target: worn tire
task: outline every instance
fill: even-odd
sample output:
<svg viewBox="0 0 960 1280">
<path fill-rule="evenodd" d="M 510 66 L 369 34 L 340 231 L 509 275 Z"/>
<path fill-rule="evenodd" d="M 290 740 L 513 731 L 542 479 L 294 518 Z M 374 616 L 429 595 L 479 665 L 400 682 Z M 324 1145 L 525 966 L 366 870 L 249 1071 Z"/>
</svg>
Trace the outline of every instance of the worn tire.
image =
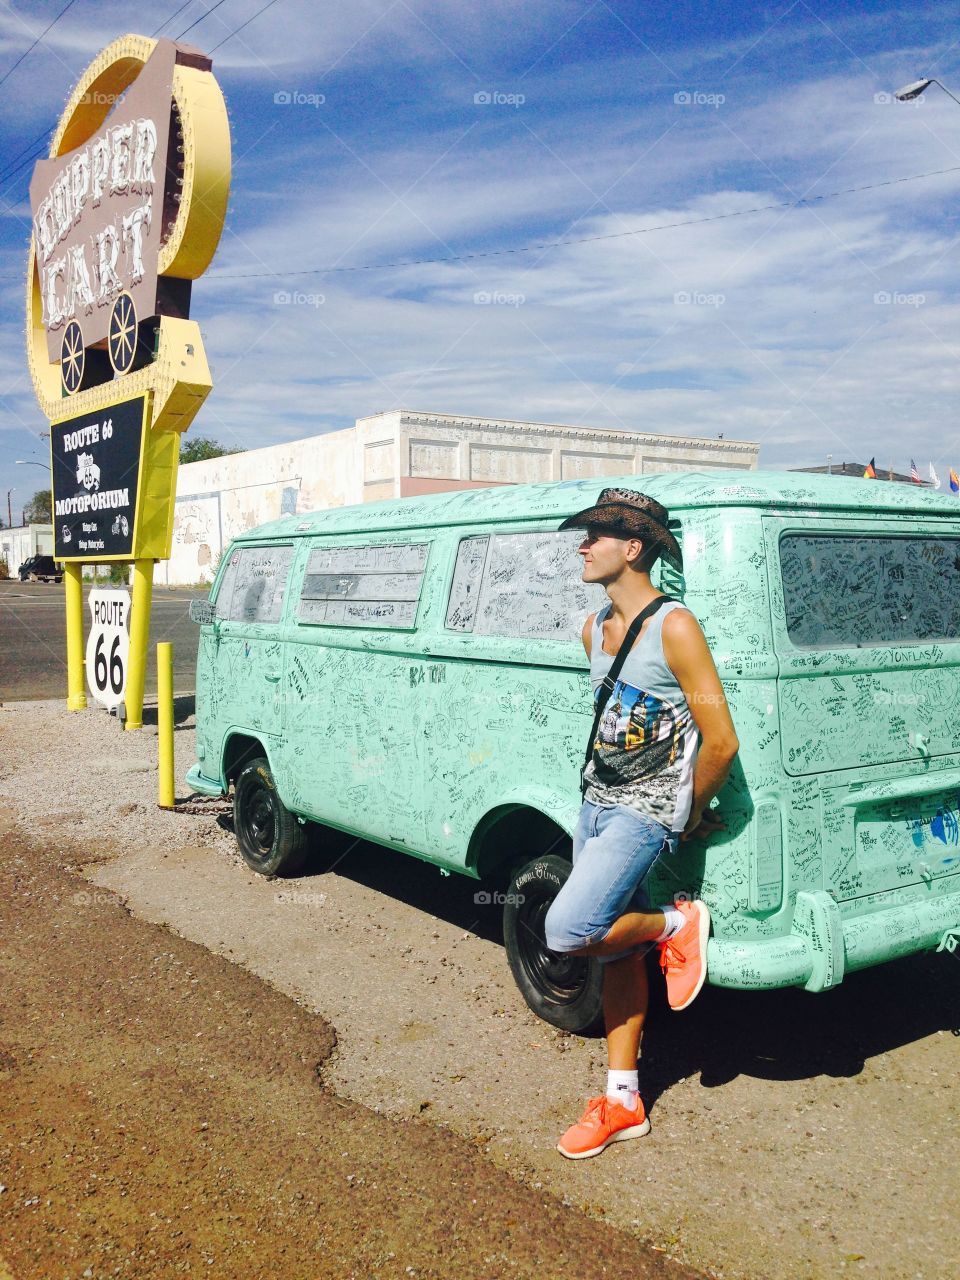
<svg viewBox="0 0 960 1280">
<path fill-rule="evenodd" d="M 242 857 L 250 868 L 264 876 L 288 876 L 296 874 L 302 867 L 308 852 L 306 827 L 285 807 L 279 797 L 268 761 L 261 756 L 249 762 L 236 777 L 234 797 L 234 830 Z"/>
<path fill-rule="evenodd" d="M 511 880 L 504 907 L 503 932 L 508 961 L 515 980 L 529 1007 L 547 1023 L 567 1031 L 582 1034 L 593 1034 L 603 1028 L 602 993 L 602 968 L 596 959 L 561 954 L 551 951 L 545 943 L 544 922 L 549 907 L 570 874 L 571 862 L 557 855 L 543 855 L 532 860 L 518 870 Z"/>
</svg>

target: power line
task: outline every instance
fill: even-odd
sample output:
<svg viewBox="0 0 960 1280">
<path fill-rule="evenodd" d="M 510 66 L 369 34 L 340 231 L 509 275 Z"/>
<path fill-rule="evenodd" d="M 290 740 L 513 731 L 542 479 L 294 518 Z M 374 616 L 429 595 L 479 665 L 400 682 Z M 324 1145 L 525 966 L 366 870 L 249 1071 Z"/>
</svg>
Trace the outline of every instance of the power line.
<svg viewBox="0 0 960 1280">
<path fill-rule="evenodd" d="M 179 40 L 223 4 L 226 0 L 217 0 L 214 4 L 203 13 L 192 23 L 175 37 L 175 40 Z"/>
<path fill-rule="evenodd" d="M 304 269 L 249 272 L 209 272 L 208 279 L 250 279 L 350 273 L 378 270 L 382 271 L 418 265 L 433 265 L 542 251 L 567 246 L 644 235 L 666 230 L 699 225 L 783 209 L 798 209 L 839 197 L 948 174 L 960 172 L 960 165 L 949 168 L 891 179 L 880 182 L 842 189 L 798 201 L 783 201 L 723 213 L 659 224 L 627 231 L 545 242 L 525 246 L 441 257 L 349 266 L 333 266 Z"/>
<path fill-rule="evenodd" d="M 209 51 L 210 55 L 218 49 L 230 39 L 241 31 L 263 13 L 277 2 L 277 0 L 269 0 L 261 8 L 242 24 L 229 34 Z"/>
<path fill-rule="evenodd" d="M 32 164 L 37 160 L 45 157 L 45 148 L 41 147 L 31 155 L 25 158 L 17 168 L 12 171 L 9 176 L 4 178 L 1 185 L 3 186 L 5 196 L 7 187 L 12 179 L 23 169 Z"/>
<path fill-rule="evenodd" d="M 0 173 L 0 184 L 4 184 L 22 168 L 43 152 L 46 146 L 41 146 L 40 151 L 34 151 L 31 155 L 26 154 L 39 143 L 45 143 L 48 136 L 48 131 L 44 131 L 11 159 L 9 168 Z"/>
<path fill-rule="evenodd" d="M 24 168 L 42 155 L 46 148 L 44 144 L 39 150 L 31 151 L 40 143 L 46 143 L 49 132 L 45 131 L 26 146 L 8 161 L 8 165 L 0 175 L 0 186 L 4 185 Z M 212 53 L 241 31 L 274 4 L 278 0 L 270 0 L 237 28 L 227 34 L 209 53 Z M 152 34 L 151 38 L 156 38 L 165 26 L 177 18 L 194 0 L 185 0 Z M 179 40 L 195 26 L 222 4 L 225 0 L 218 1 L 207 9 L 189 26 L 173 39 Z M 31 47 L 35 46 L 75 1 L 71 0 Z M 19 61 L 26 57 L 30 52 L 29 48 Z M 6 74 L 12 74 L 14 67 Z"/>
<path fill-rule="evenodd" d="M 185 0 L 178 9 L 160 24 L 151 35 L 151 38 L 156 38 L 165 26 L 176 18 L 187 8 L 193 3 L 193 0 Z"/>
<path fill-rule="evenodd" d="M 8 166 L 0 175 L 0 185 L 4 185 L 25 167 L 41 156 L 46 148 L 42 146 L 40 150 L 27 154 L 40 143 L 46 143 L 48 136 L 48 131 L 44 131 L 7 162 Z M 0 85 L 16 68 L 47 33 L 71 6 L 77 0 L 70 0 L 64 8 L 30 47 L 0 81 Z M 152 33 L 151 38 L 156 38 L 164 26 L 175 19 L 187 8 L 192 4 L 194 0 L 187 0 L 182 4 Z M 206 10 L 192 25 L 194 26 L 226 0 L 219 0 L 211 8 Z M 182 32 L 175 39 L 179 39 L 187 32 Z M 252 21 L 259 14 L 254 14 L 248 22 Z M 228 39 L 236 32 L 232 32 L 224 39 Z M 192 27 L 188 27 L 185 31 L 189 31 Z M 270 0 L 272 4 L 277 0 Z M 237 30 L 243 29 L 241 25 Z M 244 22 L 243 26 L 249 24 Z M 270 7 L 269 3 L 265 8 Z"/>
<path fill-rule="evenodd" d="M 26 51 L 22 54 L 8 71 L 0 79 L 1 87 L 6 81 L 44 38 L 60 19 L 74 4 L 76 0 L 69 0 L 64 7 L 33 42 Z"/>
<path fill-rule="evenodd" d="M 799 209 L 846 195 L 859 193 L 960 172 L 960 165 L 838 190 L 807 199 L 777 202 L 723 213 L 659 224 L 628 231 L 538 243 L 526 246 L 442 257 L 356 265 L 256 272 L 210 272 L 206 279 L 253 279 L 353 273 L 364 271 L 383 271 L 418 265 L 433 265 L 542 251 L 565 246 L 611 240 L 655 233 L 661 231 L 705 224 L 784 209 Z M 20 279 L 15 274 L 0 277 L 4 280 Z"/>
</svg>

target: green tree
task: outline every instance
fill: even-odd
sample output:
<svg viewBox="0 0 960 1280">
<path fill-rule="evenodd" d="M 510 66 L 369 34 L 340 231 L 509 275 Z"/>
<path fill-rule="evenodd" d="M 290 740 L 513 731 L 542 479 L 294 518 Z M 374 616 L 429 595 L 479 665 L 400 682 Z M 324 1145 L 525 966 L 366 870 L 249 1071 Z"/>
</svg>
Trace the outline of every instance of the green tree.
<svg viewBox="0 0 960 1280">
<path fill-rule="evenodd" d="M 188 439 L 182 439 L 180 449 L 180 463 L 189 463 L 206 460 L 239 452 L 239 450 L 227 448 L 210 438 L 202 437 L 195 437 Z"/>
<path fill-rule="evenodd" d="M 50 523 L 52 518 L 51 493 L 50 489 L 45 489 L 36 492 L 23 509 L 23 518 L 25 523 Z"/>
</svg>

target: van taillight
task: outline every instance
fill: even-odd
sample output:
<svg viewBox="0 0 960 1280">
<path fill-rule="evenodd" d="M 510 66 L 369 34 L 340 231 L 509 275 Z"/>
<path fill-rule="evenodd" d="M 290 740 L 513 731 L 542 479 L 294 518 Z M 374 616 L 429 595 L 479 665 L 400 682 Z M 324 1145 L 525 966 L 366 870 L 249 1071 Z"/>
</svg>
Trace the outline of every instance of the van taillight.
<svg viewBox="0 0 960 1280">
<path fill-rule="evenodd" d="M 755 809 L 751 844 L 750 869 L 749 906 L 752 911 L 775 911 L 781 906 L 783 891 L 783 849 L 780 805 L 774 801 L 766 800 L 758 803 Z"/>
</svg>

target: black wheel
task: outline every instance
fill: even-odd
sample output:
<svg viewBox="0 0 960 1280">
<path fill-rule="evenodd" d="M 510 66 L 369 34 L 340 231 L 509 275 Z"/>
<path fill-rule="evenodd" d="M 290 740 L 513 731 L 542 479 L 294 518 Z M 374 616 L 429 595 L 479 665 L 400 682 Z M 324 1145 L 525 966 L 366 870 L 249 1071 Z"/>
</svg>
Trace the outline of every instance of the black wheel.
<svg viewBox="0 0 960 1280">
<path fill-rule="evenodd" d="M 108 344 L 111 363 L 117 374 L 125 374 L 132 369 L 137 349 L 138 328 L 135 304 L 129 293 L 123 292 L 117 298 L 112 311 L 109 325 Z"/>
<path fill-rule="evenodd" d="M 256 758 L 244 767 L 236 779 L 234 799 L 234 823 L 235 833 L 242 857 L 254 871 L 267 876 L 288 876 L 300 871 L 307 854 L 307 830 L 283 804 L 278 794 L 268 761 L 264 758 Z"/>
<path fill-rule="evenodd" d="M 85 362 L 85 353 L 82 334 L 79 324 L 75 321 L 71 321 L 65 330 L 61 350 L 61 375 L 63 387 L 68 395 L 74 395 L 83 385 Z"/>
<path fill-rule="evenodd" d="M 529 1007 L 541 1018 L 552 1025 L 570 1032 L 590 1034 L 602 1029 L 602 968 L 596 960 L 553 952 L 546 946 L 544 922 L 548 909 L 570 874 L 571 862 L 557 855 L 544 855 L 529 862 L 514 875 L 508 888 L 503 918 L 504 940 L 509 964 L 515 980 Z"/>
</svg>

